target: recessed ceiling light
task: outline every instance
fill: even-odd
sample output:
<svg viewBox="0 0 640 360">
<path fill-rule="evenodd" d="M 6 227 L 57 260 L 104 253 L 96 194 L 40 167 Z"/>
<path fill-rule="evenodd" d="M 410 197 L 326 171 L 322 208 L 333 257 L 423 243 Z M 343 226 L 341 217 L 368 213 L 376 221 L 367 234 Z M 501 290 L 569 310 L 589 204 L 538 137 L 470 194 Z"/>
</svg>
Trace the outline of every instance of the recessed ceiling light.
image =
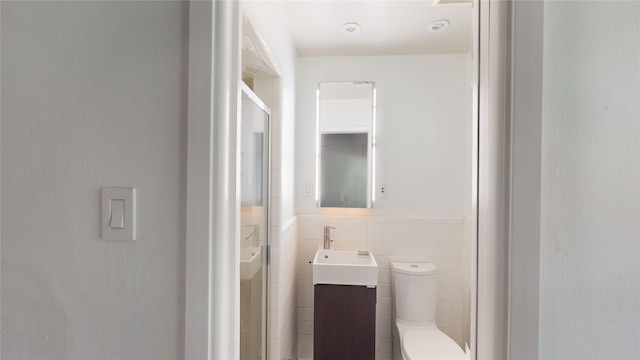
<svg viewBox="0 0 640 360">
<path fill-rule="evenodd" d="M 350 35 L 355 35 L 359 33 L 361 29 L 360 25 L 356 23 L 346 23 L 341 27 L 341 31 L 343 34 Z"/>
<path fill-rule="evenodd" d="M 449 21 L 448 20 L 440 19 L 442 20 L 437 20 L 431 23 L 428 28 L 428 31 L 436 33 L 437 32 L 441 32 L 447 29 L 449 25 Z"/>
</svg>

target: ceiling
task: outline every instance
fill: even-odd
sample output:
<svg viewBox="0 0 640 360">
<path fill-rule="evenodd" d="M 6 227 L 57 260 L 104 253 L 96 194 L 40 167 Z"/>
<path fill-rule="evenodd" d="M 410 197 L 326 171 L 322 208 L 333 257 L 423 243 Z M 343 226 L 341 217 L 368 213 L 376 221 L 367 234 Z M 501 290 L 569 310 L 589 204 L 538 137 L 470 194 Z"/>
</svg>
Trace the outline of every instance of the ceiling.
<svg viewBox="0 0 640 360">
<path fill-rule="evenodd" d="M 436 0 L 436 2 L 470 2 L 461 4 L 435 5 L 433 0 L 345 0 L 341 1 L 319 0 L 283 0 L 282 4 L 288 19 L 298 56 L 338 56 L 383 55 L 433 54 L 442 53 L 465 53 L 472 49 L 472 9 L 470 0 Z M 429 32 L 429 25 L 433 22 L 442 19 L 446 20 L 450 23 L 446 30 L 439 32 Z M 359 34 L 345 34 L 340 31 L 344 23 L 358 23 L 361 27 Z"/>
</svg>

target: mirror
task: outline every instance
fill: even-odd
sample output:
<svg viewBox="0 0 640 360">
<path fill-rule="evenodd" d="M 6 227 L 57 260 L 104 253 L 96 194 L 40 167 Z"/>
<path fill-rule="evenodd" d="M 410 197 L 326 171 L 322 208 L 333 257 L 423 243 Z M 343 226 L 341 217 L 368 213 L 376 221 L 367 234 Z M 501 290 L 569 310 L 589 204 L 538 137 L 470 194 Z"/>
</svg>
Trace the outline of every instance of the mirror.
<svg viewBox="0 0 640 360">
<path fill-rule="evenodd" d="M 342 82 L 320 83 L 317 96 L 317 150 L 316 199 L 319 207 L 368 208 L 372 207 L 373 169 L 375 153 L 374 141 L 375 137 L 375 93 L 373 81 L 354 81 L 352 82 Z"/>
</svg>

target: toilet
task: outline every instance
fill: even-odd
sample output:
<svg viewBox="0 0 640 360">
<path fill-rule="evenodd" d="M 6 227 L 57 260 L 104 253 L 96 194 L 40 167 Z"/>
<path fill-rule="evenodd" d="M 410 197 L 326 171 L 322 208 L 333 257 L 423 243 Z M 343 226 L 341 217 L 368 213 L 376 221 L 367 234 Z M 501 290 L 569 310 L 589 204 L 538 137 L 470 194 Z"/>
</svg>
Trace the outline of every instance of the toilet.
<svg viewBox="0 0 640 360">
<path fill-rule="evenodd" d="M 469 359 L 468 355 L 455 341 L 439 330 L 436 324 L 437 284 L 437 267 L 430 263 L 414 263 L 392 262 L 393 279 L 392 281 L 394 324 L 393 329 L 393 360 L 456 360 Z"/>
</svg>

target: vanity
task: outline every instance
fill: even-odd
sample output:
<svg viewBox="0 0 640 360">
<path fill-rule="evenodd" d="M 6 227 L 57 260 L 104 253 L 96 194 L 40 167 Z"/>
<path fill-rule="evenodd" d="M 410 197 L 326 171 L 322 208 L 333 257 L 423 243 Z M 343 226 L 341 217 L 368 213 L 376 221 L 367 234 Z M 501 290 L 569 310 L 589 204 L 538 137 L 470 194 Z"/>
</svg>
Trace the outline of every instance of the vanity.
<svg viewBox="0 0 640 360">
<path fill-rule="evenodd" d="M 316 201 L 319 208 L 371 208 L 373 203 L 373 173 L 375 154 L 375 91 L 373 81 L 352 81 L 350 82 L 320 83 L 317 91 L 316 156 L 317 162 Z M 330 235 L 331 226 L 325 226 L 323 247 L 318 249 L 313 260 L 314 310 L 313 360 L 375 360 L 376 298 L 378 278 L 378 266 L 373 254 L 368 251 L 330 250 L 332 239 Z"/>
<path fill-rule="evenodd" d="M 314 360 L 348 359 L 369 360 L 375 359 L 376 297 L 376 290 L 378 278 L 378 265 L 372 253 L 367 251 L 342 251 L 326 249 L 318 249 L 313 260 L 314 304 Z"/>
</svg>

